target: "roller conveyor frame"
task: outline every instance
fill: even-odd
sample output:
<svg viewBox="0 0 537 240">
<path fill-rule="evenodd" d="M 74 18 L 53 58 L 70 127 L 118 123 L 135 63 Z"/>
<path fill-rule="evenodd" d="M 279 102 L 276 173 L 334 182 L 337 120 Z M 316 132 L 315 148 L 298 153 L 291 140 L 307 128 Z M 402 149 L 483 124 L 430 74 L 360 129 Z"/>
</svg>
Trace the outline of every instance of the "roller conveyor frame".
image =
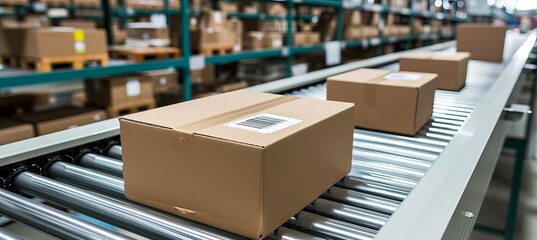
<svg viewBox="0 0 537 240">
<path fill-rule="evenodd" d="M 350 174 L 335 185 L 273 233 L 269 238 L 286 239 L 424 239 L 465 239 L 469 237 L 504 140 L 511 122 L 503 120 L 506 114 L 503 109 L 511 104 L 523 88 L 519 78 L 536 38 L 533 32 L 508 62 L 489 66 L 498 71 L 493 74 L 477 73 L 461 92 L 437 91 L 432 120 L 414 137 L 410 137 L 359 129 L 355 130 L 353 169 Z M 120 124 L 114 119 L 0 147 L 0 172 L 5 188 L 52 201 L 144 236 L 157 239 L 238 239 L 238 236 L 185 220 L 124 200 L 121 166 L 121 147 L 117 144 Z M 324 99 L 325 77 L 363 67 L 379 67 L 396 61 L 401 54 L 417 50 L 411 50 L 347 64 L 287 79 L 252 87 L 251 90 Z M 453 48 L 454 41 L 418 49 L 432 51 Z"/>
</svg>

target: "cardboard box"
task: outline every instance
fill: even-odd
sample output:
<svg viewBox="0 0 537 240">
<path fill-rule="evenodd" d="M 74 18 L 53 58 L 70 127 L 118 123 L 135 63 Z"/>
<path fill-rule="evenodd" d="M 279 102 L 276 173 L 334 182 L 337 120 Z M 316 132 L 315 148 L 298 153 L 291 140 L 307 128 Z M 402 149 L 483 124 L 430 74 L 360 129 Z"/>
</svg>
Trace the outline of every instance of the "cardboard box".
<svg viewBox="0 0 537 240">
<path fill-rule="evenodd" d="M 0 118 L 0 145 L 2 145 L 19 141 L 34 137 L 34 130 L 32 125 L 28 124 L 22 123 L 8 119 Z"/>
<path fill-rule="evenodd" d="M 196 30 L 191 32 L 191 44 L 192 48 L 196 50 L 200 50 L 205 45 L 212 44 L 225 45 L 229 45 L 233 46 L 235 43 L 234 35 L 227 30 L 221 29 L 222 30 L 215 29 L 201 28 L 200 30 Z"/>
<path fill-rule="evenodd" d="M 287 8 L 281 3 L 266 3 L 266 13 L 269 15 L 287 16 Z"/>
<path fill-rule="evenodd" d="M 125 194 L 128 199 L 163 210 L 182 217 L 232 232 L 245 237 L 258 239 L 266 236 L 314 200 L 351 170 L 354 104 L 306 99 L 240 90 L 165 107 L 127 116 L 120 119 L 120 127 L 124 166 Z M 215 204 L 215 199 L 226 204 Z"/>
<path fill-rule="evenodd" d="M 245 47 L 252 50 L 259 50 L 263 49 L 263 32 L 253 31 L 250 32 L 249 31 L 245 38 Z"/>
<path fill-rule="evenodd" d="M 345 11 L 343 16 L 344 22 L 343 20 L 344 25 L 349 26 L 358 26 L 362 24 L 362 19 L 361 12 L 359 11 Z"/>
<path fill-rule="evenodd" d="M 200 70 L 191 71 L 191 83 L 196 84 L 201 84 L 214 83 L 216 79 L 216 74 L 214 65 L 206 65 L 204 69 Z"/>
<path fill-rule="evenodd" d="M 85 29 L 90 28 L 88 29 L 93 29 L 97 27 L 97 25 L 96 21 L 79 19 L 61 19 L 58 25 L 64 27 L 82 28 Z"/>
<path fill-rule="evenodd" d="M 179 82 L 178 73 L 174 70 L 159 70 L 155 71 L 145 72 L 141 74 L 142 78 L 148 78 L 153 84 L 153 92 L 156 93 L 166 92 L 170 90 L 171 89 L 176 88 L 179 86 Z"/>
<path fill-rule="evenodd" d="M 337 18 L 336 14 L 332 13 L 328 13 L 326 12 L 321 14 L 320 18 L 316 27 L 315 26 L 315 31 L 320 32 L 321 36 L 321 41 L 326 42 L 327 42 L 335 40 L 336 35 L 335 37 L 337 26 Z"/>
<path fill-rule="evenodd" d="M 104 30 L 92 29 L 78 29 L 67 27 L 55 27 L 51 28 L 21 28 L 3 29 L 3 34 L 10 37 L 4 38 L 6 41 L 6 48 L 10 49 L 9 53 L 15 55 L 29 57 L 43 57 L 70 56 L 84 54 L 107 54 L 107 46 L 105 34 Z"/>
<path fill-rule="evenodd" d="M 476 60 L 502 62 L 503 58 L 504 46 L 507 27 L 495 26 L 484 24 L 461 24 L 457 26 L 457 51 L 466 52 L 470 52 L 472 59 Z"/>
<path fill-rule="evenodd" d="M 239 81 L 241 82 L 237 82 L 224 84 L 217 88 L 217 91 L 221 93 L 225 93 L 234 91 L 246 88 L 247 86 L 248 88 L 248 83 L 244 81 Z"/>
<path fill-rule="evenodd" d="M 321 40 L 320 33 L 318 32 L 306 32 L 306 39 L 308 44 L 311 45 L 315 45 L 320 44 L 320 38 Z"/>
<path fill-rule="evenodd" d="M 347 40 L 358 40 L 364 37 L 363 32 L 363 28 L 361 27 L 349 27 L 344 30 L 344 39 Z"/>
<path fill-rule="evenodd" d="M 404 71 L 432 73 L 438 74 L 436 82 L 437 89 L 459 91 L 465 84 L 468 64 L 470 57 L 470 53 L 464 52 L 460 52 L 451 54 L 424 52 L 418 52 L 420 53 L 415 53 L 403 55 L 400 59 L 400 70 Z"/>
<path fill-rule="evenodd" d="M 155 39 L 170 39 L 169 30 L 167 27 L 161 27 L 153 26 L 150 24 L 143 23 L 139 23 L 135 24 L 131 23 L 127 29 L 127 36 L 128 38 L 144 40 Z"/>
<path fill-rule="evenodd" d="M 263 43 L 263 48 L 279 48 L 283 47 L 283 33 L 279 32 L 264 32 L 262 41 Z"/>
<path fill-rule="evenodd" d="M 106 79 L 94 79 L 85 81 L 85 90 L 87 97 L 87 103 L 89 106 L 104 107 L 102 108 L 113 106 L 130 106 L 134 104 L 140 104 L 154 101 L 153 98 L 153 83 L 151 78 L 145 77 L 138 75 L 130 75 L 128 76 L 113 77 Z"/>
<path fill-rule="evenodd" d="M 436 85 L 437 74 L 409 72 L 401 72 L 393 73 L 389 70 L 371 69 L 361 69 L 353 71 L 327 78 L 327 99 L 337 101 L 352 102 L 357 104 L 357 109 L 355 117 L 355 126 L 363 128 L 377 130 L 408 135 L 414 135 L 428 122 L 432 114 L 434 96 Z"/>
<path fill-rule="evenodd" d="M 224 12 L 232 13 L 239 12 L 239 8 L 237 3 L 235 2 L 230 2 L 222 1 L 218 4 L 220 4 L 220 9 Z"/>
<path fill-rule="evenodd" d="M 0 115 L 9 116 L 9 115 L 18 114 L 26 112 L 31 112 L 37 107 L 48 105 L 50 97 L 47 92 L 37 92 L 33 93 L 27 93 L 7 94 L 0 96 Z"/>
<path fill-rule="evenodd" d="M 201 15 L 200 22 L 200 27 L 203 28 L 209 28 L 217 30 L 221 30 L 227 27 L 227 13 L 222 11 L 215 11 L 207 9 L 204 9 L 204 10 Z"/>
<path fill-rule="evenodd" d="M 43 135 L 67 129 L 92 123 L 106 119 L 106 115 L 104 111 L 92 108 L 87 108 L 67 107 L 58 109 L 24 114 L 16 117 L 17 120 L 23 122 L 33 124 L 36 136 Z"/>
</svg>

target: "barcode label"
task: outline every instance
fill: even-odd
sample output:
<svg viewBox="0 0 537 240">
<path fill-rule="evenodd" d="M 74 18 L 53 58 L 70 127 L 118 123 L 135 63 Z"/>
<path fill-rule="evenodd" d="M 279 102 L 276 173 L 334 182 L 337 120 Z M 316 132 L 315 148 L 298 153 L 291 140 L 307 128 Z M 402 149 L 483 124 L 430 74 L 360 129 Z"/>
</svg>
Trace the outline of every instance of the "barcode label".
<svg viewBox="0 0 537 240">
<path fill-rule="evenodd" d="M 254 131 L 260 133 L 267 134 L 272 133 L 302 122 L 302 120 L 291 118 L 274 115 L 270 114 L 263 113 L 257 115 L 229 123 L 225 124 L 225 126 L 247 130 Z"/>
</svg>

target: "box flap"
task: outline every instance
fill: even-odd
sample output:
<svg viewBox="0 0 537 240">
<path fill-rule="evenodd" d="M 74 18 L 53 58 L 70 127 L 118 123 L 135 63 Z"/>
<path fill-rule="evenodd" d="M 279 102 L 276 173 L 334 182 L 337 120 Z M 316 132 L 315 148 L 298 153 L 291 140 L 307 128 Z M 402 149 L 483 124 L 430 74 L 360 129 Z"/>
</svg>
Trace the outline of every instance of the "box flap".
<svg viewBox="0 0 537 240">
<path fill-rule="evenodd" d="M 416 72 L 392 72 L 388 70 L 370 69 L 365 68 L 330 77 L 328 80 L 333 81 L 341 81 L 355 83 L 371 84 L 376 85 L 394 86 L 401 87 L 418 88 L 429 82 L 437 77 L 437 74 L 424 73 Z"/>
<path fill-rule="evenodd" d="M 418 52 L 416 53 L 406 54 L 402 56 L 401 57 L 402 61 L 404 59 L 416 59 L 425 60 L 427 59 L 443 61 L 460 61 L 466 59 L 470 57 L 470 53 L 468 52 L 445 53 L 425 52 Z"/>
</svg>

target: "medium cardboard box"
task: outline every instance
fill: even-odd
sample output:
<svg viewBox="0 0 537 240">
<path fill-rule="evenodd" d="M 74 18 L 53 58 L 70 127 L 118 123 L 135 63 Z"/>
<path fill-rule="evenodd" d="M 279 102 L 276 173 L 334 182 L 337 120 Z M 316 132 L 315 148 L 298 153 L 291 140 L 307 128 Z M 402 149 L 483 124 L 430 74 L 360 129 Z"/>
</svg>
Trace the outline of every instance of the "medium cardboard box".
<svg viewBox="0 0 537 240">
<path fill-rule="evenodd" d="M 358 26 L 362 24 L 362 19 L 361 12 L 359 11 L 345 11 L 343 17 L 345 26 Z"/>
<path fill-rule="evenodd" d="M 293 44 L 295 46 L 303 46 L 308 44 L 308 36 L 307 32 L 296 32 L 292 34 Z"/>
<path fill-rule="evenodd" d="M 457 51 L 466 52 L 470 52 L 472 59 L 476 60 L 502 62 L 503 60 L 503 55 L 505 39 L 507 27 L 495 26 L 484 24 L 461 24 L 457 26 Z"/>
<path fill-rule="evenodd" d="M 166 211 L 179 216 L 232 232 L 245 237 L 258 239 L 266 236 L 314 200 L 350 171 L 352 155 L 354 104 L 314 100 L 241 90 L 169 106 L 127 116 L 120 119 L 120 127 L 124 161 L 125 194 L 128 199 Z M 216 199 L 225 204 L 214 204 Z"/>
<path fill-rule="evenodd" d="M 266 3 L 266 13 L 269 15 L 274 15 L 283 16 L 287 15 L 287 8 L 281 3 Z"/>
<path fill-rule="evenodd" d="M 169 28 L 165 27 L 138 26 L 139 27 L 129 27 L 127 30 L 127 36 L 128 38 L 145 40 L 154 39 L 169 39 L 170 37 L 169 32 Z"/>
<path fill-rule="evenodd" d="M 94 79 L 85 81 L 85 90 L 87 97 L 87 103 L 89 106 L 104 107 L 117 106 L 119 107 L 124 106 L 128 107 L 134 104 L 138 104 L 150 102 L 153 102 L 153 84 L 152 79 L 138 75 L 130 75 L 128 76 L 113 77 L 106 79 Z"/>
<path fill-rule="evenodd" d="M 87 29 L 85 28 L 93 29 L 97 27 L 97 25 L 96 21 L 79 19 L 64 19 L 60 20 L 58 25 L 64 27 L 82 28 Z"/>
<path fill-rule="evenodd" d="M 67 27 L 54 27 L 52 28 L 19 28 L 3 29 L 3 34 L 10 37 L 4 38 L 7 48 L 11 49 L 11 54 L 28 57 L 43 57 L 70 56 L 84 54 L 107 54 L 107 45 L 104 31 L 96 29 L 78 29 Z"/>
<path fill-rule="evenodd" d="M 219 30 L 207 28 L 202 28 L 198 30 L 191 31 L 191 44 L 193 49 L 200 50 L 204 45 L 211 44 L 234 45 L 235 39 L 233 38 L 233 34 L 226 30 Z"/>
<path fill-rule="evenodd" d="M 310 45 L 315 45 L 320 44 L 320 33 L 318 32 L 306 32 L 306 42 Z"/>
<path fill-rule="evenodd" d="M 33 124 L 36 136 L 43 135 L 79 126 L 88 124 L 106 119 L 106 115 L 104 111 L 92 108 L 87 108 L 67 107 L 63 108 L 33 113 L 24 114 L 16 117 L 16 120 Z"/>
<path fill-rule="evenodd" d="M 31 124 L 22 123 L 8 119 L 0 118 L 0 145 L 2 145 L 19 141 L 34 137 L 34 130 Z"/>
<path fill-rule="evenodd" d="M 237 82 L 224 84 L 217 88 L 217 91 L 221 93 L 225 93 L 234 91 L 246 88 L 247 86 L 248 88 L 248 83 L 244 81 L 241 81 Z"/>
<path fill-rule="evenodd" d="M 428 73 L 404 72 L 392 72 L 388 70 L 372 69 L 361 69 L 334 76 L 328 78 L 327 83 L 327 99 L 337 101 L 352 102 L 357 104 L 357 109 L 355 117 L 355 126 L 363 128 L 377 130 L 408 135 L 414 135 L 428 122 L 432 114 L 434 95 L 436 86 L 435 81 L 437 75 Z"/>
<path fill-rule="evenodd" d="M 264 49 L 265 48 L 279 48 L 283 47 L 283 33 L 279 32 L 264 32 L 263 35 L 263 40 L 262 40 Z"/>
<path fill-rule="evenodd" d="M 179 85 L 178 73 L 174 70 L 159 70 L 155 71 L 145 72 L 141 74 L 142 78 L 148 78 L 153 84 L 153 92 L 156 93 L 160 93 L 169 91 L 170 89 L 177 88 Z"/>
<path fill-rule="evenodd" d="M 201 15 L 200 22 L 200 27 L 205 28 L 209 28 L 217 30 L 219 29 L 223 29 L 227 27 L 227 13 L 222 11 L 215 11 L 207 9 L 204 9 L 204 10 Z"/>
<path fill-rule="evenodd" d="M 422 72 L 439 74 L 438 75 L 436 82 L 437 89 L 459 91 L 465 84 L 468 64 L 470 57 L 470 53 L 464 52 L 451 53 L 447 54 L 443 53 L 420 52 L 418 53 L 414 53 L 403 55 L 400 59 L 400 70 L 403 71 Z"/>
<path fill-rule="evenodd" d="M 245 38 L 245 47 L 252 50 L 259 50 L 263 49 L 263 36 L 264 36 L 263 32 L 253 31 L 250 32 L 249 31 Z"/>
</svg>

